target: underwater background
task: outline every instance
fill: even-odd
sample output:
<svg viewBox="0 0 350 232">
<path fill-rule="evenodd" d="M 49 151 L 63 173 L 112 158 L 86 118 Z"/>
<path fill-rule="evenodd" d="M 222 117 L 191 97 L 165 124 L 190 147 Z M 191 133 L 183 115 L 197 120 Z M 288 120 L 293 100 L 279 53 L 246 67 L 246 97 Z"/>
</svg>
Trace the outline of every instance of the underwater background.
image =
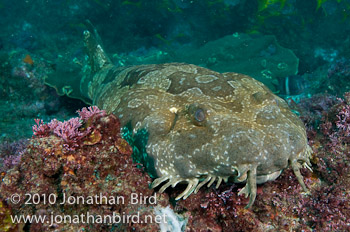
<svg viewBox="0 0 350 232">
<path fill-rule="evenodd" d="M 350 231 L 350 0 L 343 0 L 137 0 L 36 0 L 16 1 L 0 0 L 0 175 L 0 231 Z M 75 91 L 72 85 L 80 80 L 82 70 L 87 62 L 83 39 L 83 31 L 87 29 L 86 20 L 90 21 L 96 29 L 113 64 L 120 67 L 129 65 L 180 62 L 195 64 L 219 72 L 234 72 L 246 74 L 262 82 L 275 94 L 285 99 L 292 111 L 300 117 L 305 125 L 310 145 L 314 153 L 311 160 L 313 172 L 301 170 L 310 193 L 304 194 L 290 167 L 275 181 L 259 185 L 257 199 L 251 209 L 244 209 L 247 199 L 237 194 L 242 185 L 229 183 L 221 185 L 218 189 L 205 187 L 185 200 L 173 200 L 183 189 L 169 189 L 165 193 L 157 194 L 157 204 L 81 205 L 36 204 L 26 205 L 23 198 L 18 204 L 11 204 L 10 199 L 14 193 L 23 196 L 27 193 L 46 195 L 55 194 L 61 197 L 63 193 L 88 196 L 98 194 L 102 191 L 127 197 L 135 191 L 149 197 L 155 192 L 148 187 L 152 180 L 140 165 L 132 161 L 142 162 L 135 154 L 145 155 L 127 130 L 121 136 L 118 119 L 96 108 L 82 108 L 90 106 L 89 100 Z M 11 223 L 11 215 L 30 215 L 77 214 L 82 213 L 105 215 L 115 212 L 130 214 L 168 214 L 168 224 L 152 223 L 89 223 Z M 43 125 L 55 119 L 62 122 L 75 119 L 78 109 L 81 122 L 75 122 L 76 129 L 81 126 L 94 128 L 94 135 L 77 137 L 74 142 L 78 144 L 73 153 L 62 153 L 63 136 L 52 136 L 53 129 Z M 100 118 L 109 117 L 108 122 Z"/>
</svg>

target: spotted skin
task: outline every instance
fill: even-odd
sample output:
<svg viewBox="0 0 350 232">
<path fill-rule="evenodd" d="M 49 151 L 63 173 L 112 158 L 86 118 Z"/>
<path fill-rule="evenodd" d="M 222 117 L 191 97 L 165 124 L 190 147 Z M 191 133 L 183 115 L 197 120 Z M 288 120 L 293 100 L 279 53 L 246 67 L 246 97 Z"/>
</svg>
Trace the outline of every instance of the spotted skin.
<svg viewBox="0 0 350 232">
<path fill-rule="evenodd" d="M 304 165 L 310 165 L 311 150 L 308 144 L 304 126 L 300 119 L 290 110 L 284 100 L 275 95 L 261 83 L 246 75 L 234 73 L 218 73 L 211 70 L 190 64 L 176 63 L 122 67 L 113 66 L 99 45 L 95 42 L 91 33 L 85 31 L 85 42 L 88 49 L 93 72 L 83 79 L 81 89 L 86 89 L 89 97 L 96 105 L 119 116 L 122 126 L 131 123 L 134 133 L 141 129 L 146 129 L 150 135 L 146 148 L 148 154 L 154 161 L 154 167 L 158 176 L 152 183 L 153 188 L 161 186 L 160 193 L 169 187 L 174 187 L 179 183 L 187 183 L 187 188 L 176 199 L 186 199 L 192 192 L 196 193 L 204 185 L 211 186 L 216 180 L 216 188 L 230 177 L 236 182 L 246 182 L 245 187 L 238 193 L 250 198 L 247 208 L 251 207 L 256 197 L 257 184 L 276 179 L 284 169 L 290 165 L 303 189 L 307 190 L 299 170 Z"/>
</svg>

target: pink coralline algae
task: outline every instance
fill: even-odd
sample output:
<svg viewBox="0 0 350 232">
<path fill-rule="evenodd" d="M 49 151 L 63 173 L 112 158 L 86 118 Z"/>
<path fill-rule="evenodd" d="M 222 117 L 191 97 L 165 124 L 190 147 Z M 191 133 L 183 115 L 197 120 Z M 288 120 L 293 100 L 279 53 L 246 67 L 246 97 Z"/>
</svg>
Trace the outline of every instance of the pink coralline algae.
<svg viewBox="0 0 350 232">
<path fill-rule="evenodd" d="M 335 61 L 328 70 L 328 77 L 331 78 L 336 75 L 340 76 L 349 77 L 350 75 L 350 62 L 348 59 L 342 58 L 340 59 Z"/>
<path fill-rule="evenodd" d="M 49 126 L 46 123 L 45 125 L 42 119 L 36 119 L 34 120 L 35 122 L 37 124 L 32 126 L 33 132 L 34 135 L 37 136 L 42 137 L 47 136 L 50 130 Z"/>
<path fill-rule="evenodd" d="M 5 173 L 10 169 L 14 167 L 19 164 L 22 154 L 28 142 L 27 140 L 23 139 L 15 142 L 11 142 L 5 141 L 0 144 L 0 173 Z"/>
<path fill-rule="evenodd" d="M 347 138 L 350 136 L 350 105 L 345 105 L 340 111 L 338 115 L 337 114 L 338 121 L 336 121 L 336 125 L 338 129 L 337 135 L 340 136 Z M 347 142 L 349 141 L 345 141 Z"/>
<path fill-rule="evenodd" d="M 184 190 L 185 186 L 169 190 L 161 194 L 150 189 L 151 178 L 138 167 L 143 166 L 132 162 L 131 156 L 132 150 L 125 140 L 120 135 L 120 126 L 117 118 L 93 107 L 78 111 L 79 117 L 63 122 L 54 120 L 46 124 L 38 119 L 34 128 L 34 136 L 23 153 L 20 163 L 7 172 L 0 187 L 0 197 L 6 206 L 5 211 L 11 208 L 12 214 L 40 215 L 77 214 L 111 215 L 115 213 L 130 215 L 137 214 L 155 216 L 154 208 L 171 206 L 172 211 L 184 218 L 186 231 L 200 232 L 251 231 L 257 232 L 270 231 L 350 231 L 350 154 L 349 137 L 350 109 L 346 94 L 344 100 L 320 96 L 312 100 L 315 107 L 306 109 L 302 103 L 298 108 L 306 122 L 313 122 L 307 126 L 310 145 L 314 152 L 312 159 L 312 173 L 304 169 L 301 170 L 304 180 L 310 192 L 304 193 L 290 168 L 286 170 L 274 181 L 265 183 L 257 188 L 257 199 L 251 209 L 244 209 L 249 199 L 236 195 L 245 184 L 223 183 L 217 190 L 214 186 L 201 188 L 197 194 L 192 194 L 185 200 L 174 201 L 175 197 Z M 112 204 L 108 203 L 88 205 L 77 204 L 67 205 L 50 204 L 26 205 L 24 197 L 18 204 L 13 204 L 8 200 L 15 192 L 22 196 L 26 193 L 32 194 L 57 195 L 60 202 L 64 196 L 82 196 L 86 198 L 93 195 L 114 196 L 122 196 L 127 204 Z M 160 225 L 154 222 L 145 224 L 140 223 L 100 224 L 79 224 L 59 223 L 54 225 L 35 223 L 24 226 L 31 231 L 159 231 Z M 149 197 L 155 195 L 157 200 L 155 204 L 149 201 L 137 204 L 129 204 L 132 193 Z M 308 115 L 317 115 L 317 121 L 310 121 Z M 333 105 L 327 103 L 335 101 Z"/>
<path fill-rule="evenodd" d="M 106 114 L 107 113 L 103 110 L 101 110 L 96 106 L 91 106 L 87 108 L 85 107 L 81 110 L 76 111 L 78 112 L 81 119 L 86 121 L 97 116 L 105 116 Z"/>
<path fill-rule="evenodd" d="M 81 109 L 78 113 L 80 117 L 71 119 L 65 122 L 55 120 L 45 125 L 40 119 L 34 127 L 34 134 L 22 156 L 20 163 L 5 174 L 0 186 L 0 199 L 4 200 L 4 204 L 12 211 L 12 215 L 40 215 L 44 216 L 57 215 L 93 215 L 93 219 L 99 215 L 133 215 L 139 212 L 141 216 L 151 215 L 154 219 L 154 207 L 158 205 L 166 207 L 169 203 L 168 198 L 165 194 L 156 194 L 148 187 L 151 182 L 151 178 L 134 164 L 131 158 L 132 149 L 125 140 L 121 138 L 119 121 L 114 115 L 109 115 L 95 107 Z M 107 223 L 81 223 L 38 223 L 26 224 L 27 231 L 156 231 L 160 228 L 157 223 L 137 223 L 133 222 Z M 101 201 L 96 200 L 91 204 L 84 203 L 60 204 L 64 199 L 79 197 L 84 200 L 93 197 Z M 26 204 L 30 196 L 38 195 L 40 202 L 36 204 Z M 12 194 L 19 194 L 21 200 L 17 203 L 10 202 Z M 137 194 L 139 201 L 135 203 L 131 201 L 133 194 Z M 120 199 L 120 202 L 111 202 L 105 199 L 113 199 Z M 55 200 L 56 204 L 48 203 L 49 197 Z M 156 204 L 148 199 L 155 195 Z"/>
<path fill-rule="evenodd" d="M 65 148 L 75 149 L 73 148 L 79 145 L 78 141 L 84 137 L 91 133 L 92 127 L 89 125 L 93 123 L 92 120 L 96 120 L 96 118 L 100 118 L 106 116 L 106 112 L 102 110 L 95 106 L 91 106 L 87 108 L 85 106 L 82 110 L 78 110 L 79 117 L 72 118 L 67 121 L 61 122 L 55 119 L 54 119 L 46 125 L 43 121 L 44 120 L 36 119 L 35 120 L 36 125 L 33 126 L 33 135 L 40 137 L 44 137 L 53 134 L 61 138 L 65 141 Z M 82 128 L 82 121 L 86 124 L 84 128 Z M 97 131 L 91 134 L 98 133 Z"/>
<path fill-rule="evenodd" d="M 338 93 L 343 93 L 347 91 L 349 91 L 349 85 L 348 85 L 350 77 L 350 60 L 345 58 L 340 58 L 342 59 L 339 59 L 334 62 L 333 63 L 328 70 L 327 77 L 328 77 L 326 81 L 329 89 L 331 92 Z"/>
</svg>

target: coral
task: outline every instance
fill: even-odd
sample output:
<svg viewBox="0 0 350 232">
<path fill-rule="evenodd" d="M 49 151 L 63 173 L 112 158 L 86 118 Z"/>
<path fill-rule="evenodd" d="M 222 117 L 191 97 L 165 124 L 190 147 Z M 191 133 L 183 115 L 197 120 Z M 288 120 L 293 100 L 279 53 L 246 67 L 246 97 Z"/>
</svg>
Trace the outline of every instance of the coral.
<svg viewBox="0 0 350 232">
<path fill-rule="evenodd" d="M 87 108 L 85 107 L 80 110 L 77 111 L 82 120 L 88 121 L 87 120 L 94 117 L 98 115 L 103 116 L 107 115 L 105 114 L 107 113 L 103 110 L 100 110 L 97 106 L 90 106 Z"/>
<path fill-rule="evenodd" d="M 314 146 L 318 152 L 316 159 L 318 162 L 317 168 L 320 173 L 320 176 L 326 181 L 331 184 L 339 183 L 343 181 L 341 177 L 350 172 L 349 164 L 350 164 L 349 150 L 350 120 L 350 106 L 347 100 L 339 99 L 340 103 L 334 106 L 322 120 L 320 125 L 322 136 L 319 140 L 324 146 Z M 347 99 L 350 93 L 345 93 L 345 99 Z"/>
<path fill-rule="evenodd" d="M 348 59 L 342 58 L 337 60 L 332 64 L 331 65 L 328 70 L 328 77 L 331 78 L 336 75 L 340 75 L 346 77 L 346 78 L 350 76 L 350 64 Z"/>
<path fill-rule="evenodd" d="M 338 129 L 338 131 L 336 132 L 338 136 L 344 137 L 344 139 L 345 139 L 350 136 L 350 105 L 345 105 L 340 111 L 337 116 L 338 120 L 338 121 L 335 122 Z M 347 140 L 343 142 L 350 142 Z"/>
<path fill-rule="evenodd" d="M 17 165 L 20 161 L 22 153 L 27 145 L 28 141 L 24 139 L 22 139 L 11 143 L 7 141 L 5 141 L 0 144 L 0 172 L 2 173 L 6 173 L 6 171 L 12 168 Z"/>
<path fill-rule="evenodd" d="M 349 82 L 350 76 L 350 59 L 342 58 L 338 59 L 333 62 L 332 63 L 328 69 L 327 74 L 328 79 L 327 80 L 327 85 L 328 85 L 331 92 L 335 94 L 343 94 L 348 91 L 350 90 Z"/>
<path fill-rule="evenodd" d="M 19 232 L 23 231 L 24 224 L 14 224 L 11 220 L 11 215 L 12 213 L 10 208 L 0 199 L 0 225 L 1 231 L 6 232 Z"/>
<path fill-rule="evenodd" d="M 32 126 L 33 134 L 34 135 L 39 137 L 43 137 L 47 136 L 50 132 L 50 127 L 47 125 L 43 123 L 45 122 L 41 119 L 34 119 L 34 120 L 36 124 Z"/>
<path fill-rule="evenodd" d="M 297 111 L 301 114 L 300 115 L 301 119 L 309 126 L 311 126 L 315 128 L 319 125 L 322 119 L 322 118 L 326 116 L 327 112 L 331 111 L 334 106 L 340 103 L 340 101 L 334 96 L 327 94 L 316 94 L 309 98 L 301 99 L 300 103 L 293 109 Z"/>
<path fill-rule="evenodd" d="M 186 200 L 177 202 L 176 209 L 180 212 L 191 212 L 188 221 L 188 225 L 189 231 L 205 231 L 202 229 L 208 227 L 208 231 L 232 231 L 232 228 L 235 228 L 235 231 L 257 231 L 258 228 L 263 226 L 255 214 L 251 211 L 244 208 L 248 201 L 243 197 L 237 196 L 237 186 L 222 185 L 218 190 L 212 188 L 206 191 L 203 190 L 196 194 L 189 196 Z"/>
<path fill-rule="evenodd" d="M 79 131 L 79 129 L 82 125 L 79 118 L 77 117 L 69 120 L 68 121 L 60 122 L 55 121 L 50 123 L 51 125 L 50 129 L 53 129 L 53 133 L 64 140 L 67 143 L 76 143 L 79 139 L 85 135 L 83 132 Z"/>
<path fill-rule="evenodd" d="M 68 149 L 75 149 L 75 147 L 79 146 L 79 141 L 84 137 L 89 136 L 89 140 L 84 141 L 85 146 L 88 142 L 91 145 L 100 141 L 101 137 L 98 131 L 94 131 L 93 127 L 92 127 L 94 120 L 100 119 L 102 117 L 106 116 L 105 111 L 101 110 L 95 106 L 91 106 L 87 108 L 85 106 L 82 110 L 78 110 L 79 117 L 72 118 L 67 121 L 61 122 L 55 119 L 51 120 L 47 125 L 42 121 L 44 120 L 36 119 L 35 120 L 36 125 L 32 127 L 34 135 L 40 137 L 46 137 L 53 134 L 63 139 L 65 143 L 64 146 Z M 82 122 L 86 123 L 82 128 Z"/>
<path fill-rule="evenodd" d="M 0 187 L 0 198 L 4 199 L 15 215 L 35 215 L 39 216 L 62 215 L 78 215 L 82 214 L 99 215 L 134 215 L 138 213 L 142 216 L 150 215 L 155 216 L 153 208 L 154 203 L 165 208 L 169 203 L 166 194 L 155 194 L 149 187 L 151 178 L 134 164 L 131 158 L 132 149 L 120 136 L 120 125 L 118 120 L 115 116 L 106 114 L 95 107 L 82 109 L 78 112 L 80 117 L 63 122 L 54 120 L 47 124 L 38 119 L 34 132 L 38 134 L 30 140 L 19 164 L 7 172 Z M 155 231 L 160 227 L 155 223 L 129 223 L 125 222 L 114 225 L 106 223 L 92 223 L 88 224 L 80 223 L 58 223 L 51 226 L 47 223 L 33 223 L 28 227 L 30 231 L 53 231 L 57 230 L 74 231 L 82 230 L 95 231 L 109 231 L 116 227 L 118 231 Z M 79 196 L 87 200 L 91 196 L 97 196 L 100 201 L 95 200 L 93 204 L 80 203 L 68 204 L 57 204 L 65 199 Z M 39 204 L 24 204 L 28 197 L 24 194 L 39 195 L 41 200 Z M 15 204 L 10 201 L 10 196 L 15 193 L 20 194 L 21 198 L 19 203 Z M 43 199 L 50 196 L 56 196 L 56 204 L 45 203 Z M 112 196 L 123 201 L 115 203 L 108 201 Z M 137 194 L 139 201 L 133 202 L 133 194 Z M 153 196 L 155 200 L 146 200 Z"/>
<path fill-rule="evenodd" d="M 204 231 L 203 228 L 208 228 L 208 231 L 314 231 L 345 231 L 350 220 L 350 205 L 347 200 L 349 196 L 349 183 L 339 182 L 340 186 L 334 185 L 330 186 L 320 183 L 319 179 L 314 176 L 307 176 L 306 182 L 312 191 L 308 194 L 303 194 L 297 184 L 297 179 L 291 179 L 292 170 L 288 170 L 274 182 L 265 183 L 263 187 L 258 189 L 257 202 L 250 211 L 243 208 L 247 200 L 241 197 L 236 197 L 238 190 L 237 186 L 222 186 L 217 190 L 211 189 L 206 192 L 201 191 L 196 195 L 192 195 L 186 200 L 177 202 L 176 210 L 188 215 L 188 223 L 187 227 L 188 231 Z"/>
<path fill-rule="evenodd" d="M 299 104 L 300 115 L 314 115 L 306 118 L 317 117 L 318 121 L 308 126 L 308 134 L 314 153 L 312 159 L 313 173 L 301 169 L 304 180 L 309 192 L 304 194 L 291 169 L 287 169 L 274 181 L 265 183 L 257 188 L 257 199 L 251 209 L 244 209 L 249 199 L 236 195 L 244 185 L 228 183 L 222 185 L 217 189 L 213 186 L 209 188 L 201 188 L 197 194 L 192 194 L 185 200 L 174 201 L 175 197 L 184 190 L 185 186 L 174 189 L 169 189 L 163 194 L 153 192 L 149 187 L 151 179 L 142 169 L 140 164 L 133 163 L 131 157 L 132 149 L 120 135 L 120 124 L 115 116 L 106 114 L 97 108 L 86 108 L 79 111 L 79 120 L 73 119 L 70 126 L 55 119 L 46 124 L 37 119 L 35 132 L 42 131 L 31 139 L 18 165 L 7 171 L 0 188 L 0 197 L 6 207 L 0 209 L 0 216 L 11 212 L 16 215 L 22 214 L 45 215 L 66 215 L 87 214 L 100 215 L 113 215 L 113 213 L 156 217 L 166 215 L 169 224 L 131 222 L 114 224 L 102 223 L 79 224 L 59 223 L 53 225 L 36 223 L 27 226 L 30 231 L 79 230 L 96 231 L 156 231 L 162 228 L 183 228 L 187 231 L 258 231 L 347 231 L 350 223 L 350 182 L 348 176 L 350 172 L 350 151 L 348 143 L 350 109 L 346 93 L 345 100 L 327 96 L 317 96 Z M 125 198 L 125 204 L 111 204 L 108 200 L 100 204 L 48 204 L 26 205 L 23 198 L 19 204 L 12 204 L 9 200 L 12 193 L 25 194 L 56 195 L 58 203 L 68 197 L 78 196 L 87 197 L 101 194 L 108 199 L 112 196 L 119 196 Z M 148 197 L 155 196 L 155 200 L 146 200 L 131 204 L 132 193 Z M 66 130 L 78 135 L 75 137 L 65 137 Z M 63 138 L 74 139 L 76 145 L 70 144 Z M 62 128 L 62 133 L 54 133 L 57 127 Z M 336 102 L 332 107 L 329 102 Z"/>
<path fill-rule="evenodd" d="M 302 99 L 298 104 L 289 105 L 294 111 L 298 112 L 306 127 L 309 143 L 311 145 L 315 145 L 320 146 L 320 143 L 327 143 L 325 136 L 328 138 L 329 135 L 333 133 L 334 125 L 332 125 L 332 122 L 337 120 L 336 113 L 343 104 L 342 100 L 332 95 L 325 93 L 327 94 L 316 94 L 309 98 Z"/>
<path fill-rule="evenodd" d="M 307 224 L 316 231 L 347 231 L 349 228 L 350 218 L 350 204 L 349 200 L 350 194 L 348 190 L 349 183 L 338 183 L 338 185 L 324 186 L 318 187 L 313 192 L 313 196 L 305 199 L 303 203 L 304 208 L 298 212 L 298 216 L 301 220 L 303 222 Z"/>
</svg>

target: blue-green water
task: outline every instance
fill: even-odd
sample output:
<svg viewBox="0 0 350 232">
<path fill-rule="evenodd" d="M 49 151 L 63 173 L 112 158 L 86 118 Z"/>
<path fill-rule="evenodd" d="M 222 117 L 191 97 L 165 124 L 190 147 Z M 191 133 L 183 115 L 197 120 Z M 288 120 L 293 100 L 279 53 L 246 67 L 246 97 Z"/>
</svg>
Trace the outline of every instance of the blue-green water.
<svg viewBox="0 0 350 232">
<path fill-rule="evenodd" d="M 217 71 L 249 72 L 252 67 L 238 67 L 241 60 L 249 60 L 253 54 L 226 51 L 224 45 L 217 50 L 211 50 L 206 54 L 201 54 L 193 61 L 186 53 L 202 47 L 209 42 L 217 40 L 229 35 L 245 34 L 250 36 L 267 35 L 275 36 L 278 44 L 294 53 L 298 61 L 298 68 L 291 68 L 290 72 L 274 75 L 272 80 L 266 81 L 269 87 L 282 96 L 289 95 L 304 95 L 327 92 L 338 96 L 348 90 L 349 69 L 349 2 L 332 0 L 325 1 L 317 0 L 304 1 L 290 0 L 281 1 L 253 0 L 217 0 L 190 1 L 184 0 L 136 1 L 88 0 L 90 1 L 16 1 L 16 5 L 9 1 L 1 0 L 0 4 L 1 26 L 0 38 L 1 86 L 1 139 L 13 139 L 18 137 L 28 137 L 28 130 L 31 118 L 36 117 L 48 118 L 70 116 L 78 103 L 54 95 L 53 91 L 42 85 L 43 79 L 52 72 L 59 70 L 63 73 L 79 68 L 79 64 L 83 62 L 85 56 L 82 41 L 82 33 L 85 28 L 84 22 L 88 18 L 97 29 L 107 50 L 116 65 L 127 65 L 145 63 L 180 61 L 190 62 L 213 68 L 213 64 L 219 63 L 232 57 L 241 57 L 240 61 L 232 60 L 233 66 Z M 276 52 L 277 48 L 273 44 L 265 49 L 257 48 L 254 52 L 261 60 L 261 73 L 254 76 L 259 79 L 259 75 L 270 75 L 269 70 L 262 68 Z M 33 60 L 33 65 L 22 61 L 27 54 Z M 273 57 L 283 63 L 283 55 Z"/>
<path fill-rule="evenodd" d="M 104 48 L 115 66 L 176 62 L 192 63 L 220 72 L 236 72 L 249 75 L 262 82 L 276 94 L 287 100 L 294 112 L 301 115 L 308 128 L 313 126 L 320 133 L 319 123 L 329 110 L 343 94 L 350 91 L 350 0 L 344 0 L 143 0 L 22 0 L 16 1 L 0 0 L 0 143 L 3 154 L 8 151 L 17 152 L 15 148 L 9 147 L 9 143 L 32 137 L 33 119 L 40 118 L 47 122 L 53 119 L 66 120 L 74 116 L 76 110 L 88 105 L 86 99 L 72 92 L 74 80 L 80 80 L 87 59 L 83 41 L 83 31 L 87 29 L 86 20 L 90 21 L 100 36 Z M 307 102 L 312 97 L 319 100 Z M 328 120 L 334 122 L 338 119 L 334 117 Z"/>
</svg>

